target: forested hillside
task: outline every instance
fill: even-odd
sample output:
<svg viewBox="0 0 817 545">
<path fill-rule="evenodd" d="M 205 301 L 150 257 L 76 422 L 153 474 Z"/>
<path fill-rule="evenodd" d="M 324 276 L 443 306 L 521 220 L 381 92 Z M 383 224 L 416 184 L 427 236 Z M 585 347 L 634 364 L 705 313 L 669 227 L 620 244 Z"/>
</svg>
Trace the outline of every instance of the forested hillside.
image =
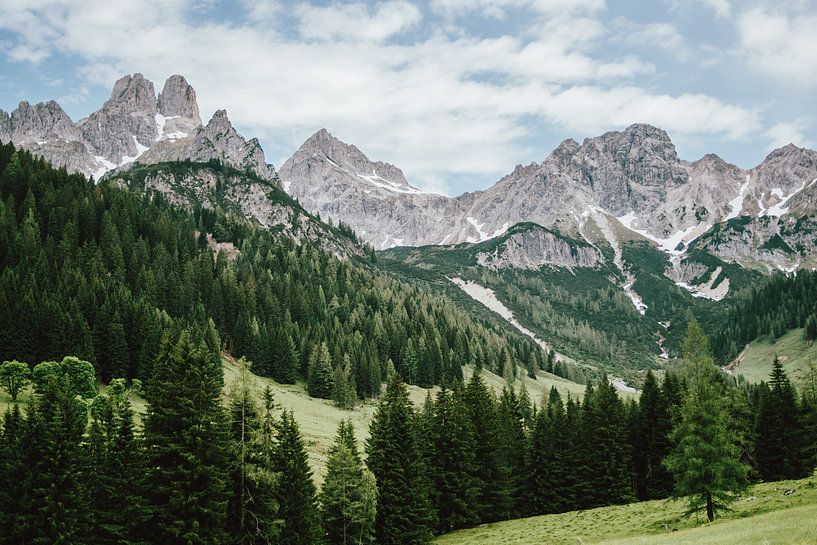
<svg viewBox="0 0 817 545">
<path fill-rule="evenodd" d="M 196 208 L 173 206 L 162 193 L 128 190 L 105 182 L 96 186 L 82 177 L 57 170 L 8 144 L 0 149 L 0 348 L 5 358 L 35 363 L 71 353 L 93 363 L 99 379 L 105 382 L 115 377 L 148 379 L 163 335 L 184 326 L 215 330 L 228 353 L 251 360 L 255 372 L 285 382 L 308 378 L 312 395 L 330 397 L 336 370 L 361 398 L 377 394 L 392 368 L 411 383 L 425 386 L 461 380 L 461 364 L 472 363 L 503 374 L 514 373 L 517 365 L 545 364 L 538 346 L 505 328 L 475 319 L 444 298 L 432 295 L 420 282 L 410 285 L 378 270 L 361 259 L 340 260 L 305 240 L 298 245 L 286 236 L 275 236 L 227 207 Z"/>
</svg>

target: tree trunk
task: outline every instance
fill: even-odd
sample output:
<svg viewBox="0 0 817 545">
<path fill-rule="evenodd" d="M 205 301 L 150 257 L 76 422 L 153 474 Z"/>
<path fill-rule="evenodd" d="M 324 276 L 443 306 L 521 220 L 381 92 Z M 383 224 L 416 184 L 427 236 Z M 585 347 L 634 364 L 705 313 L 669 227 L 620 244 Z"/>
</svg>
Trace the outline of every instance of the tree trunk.
<svg viewBox="0 0 817 545">
<path fill-rule="evenodd" d="M 707 503 L 706 507 L 707 513 L 707 519 L 710 524 L 714 521 L 714 507 L 712 498 L 711 493 L 707 492 L 706 495 Z"/>
</svg>

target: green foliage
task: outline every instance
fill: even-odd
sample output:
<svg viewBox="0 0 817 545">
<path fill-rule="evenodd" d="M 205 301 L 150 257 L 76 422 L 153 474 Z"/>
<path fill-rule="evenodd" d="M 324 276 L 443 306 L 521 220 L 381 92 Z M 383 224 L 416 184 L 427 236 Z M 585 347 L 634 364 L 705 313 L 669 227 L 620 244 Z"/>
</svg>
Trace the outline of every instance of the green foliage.
<svg viewBox="0 0 817 545">
<path fill-rule="evenodd" d="M 376 512 L 377 490 L 374 477 L 363 465 L 358 453 L 351 422 L 342 421 L 339 427 L 335 442 L 330 450 L 326 477 L 320 494 L 321 513 L 326 541 L 328 545 L 343 545 L 352 544 L 367 545 L 374 542 L 374 525 Z"/>
<path fill-rule="evenodd" d="M 13 401 L 17 402 L 17 397 L 21 390 L 25 389 L 31 380 L 31 371 L 27 363 L 12 360 L 10 361 L 4 361 L 0 367 L 0 386 L 8 392 Z"/>
<path fill-rule="evenodd" d="M 741 462 L 737 436 L 733 426 L 722 384 L 717 379 L 717 370 L 708 349 L 708 342 L 696 320 L 691 320 L 683 345 L 685 362 L 688 367 L 689 383 L 687 393 L 681 406 L 679 420 L 671 436 L 675 446 L 664 463 L 675 479 L 674 494 L 679 497 L 688 497 L 689 512 L 696 512 L 705 508 L 708 521 L 714 520 L 715 512 L 727 508 L 734 499 L 736 494 L 745 488 L 748 467 Z"/>
<path fill-rule="evenodd" d="M 150 404 L 145 421 L 145 440 L 150 471 L 148 499 L 154 511 L 151 540 L 170 544 L 224 544 L 227 500 L 229 445 L 229 428 L 225 412 L 220 402 L 220 395 L 223 382 L 220 360 L 202 341 L 195 340 L 191 332 L 184 330 L 175 340 L 169 337 L 165 339 L 147 388 L 147 398 Z"/>
<path fill-rule="evenodd" d="M 800 416 L 801 410 L 795 391 L 784 371 L 779 359 L 775 358 L 773 365 L 769 387 L 761 387 L 759 405 L 756 421 L 756 432 L 755 457 L 761 478 L 770 481 L 806 477 L 809 468 L 803 455 L 805 434 Z"/>
<path fill-rule="evenodd" d="M 282 523 L 279 517 L 279 507 L 275 497 L 281 476 L 274 471 L 272 463 L 274 421 L 272 415 L 273 401 L 271 395 L 265 395 L 263 415 L 259 413 L 251 387 L 247 362 L 239 360 L 239 374 L 231 388 L 228 406 L 231 434 L 231 453 L 232 457 L 226 525 L 229 542 L 238 545 L 270 544 L 277 541 Z"/>
<path fill-rule="evenodd" d="M 370 430 L 370 436 L 366 445 L 368 457 L 366 463 L 376 479 L 378 491 L 377 514 L 375 523 L 377 542 L 381 545 L 419 545 L 428 542 L 430 535 L 431 507 L 428 500 L 423 461 L 421 457 L 414 412 L 405 385 L 396 376 L 389 384 L 385 394 L 379 402 Z"/>
<path fill-rule="evenodd" d="M 97 392 L 95 375 L 93 366 L 88 362 L 73 356 L 67 356 L 59 362 L 51 361 L 41 363 L 35 366 L 32 374 L 35 387 L 38 393 L 43 393 L 46 389 L 48 384 L 53 381 L 64 382 L 69 391 L 74 395 L 87 399 L 93 398 Z"/>
<path fill-rule="evenodd" d="M 275 423 L 276 439 L 272 452 L 272 468 L 280 475 L 276 492 L 276 496 L 279 506 L 279 514 L 283 523 L 278 543 L 285 545 L 312 545 L 318 541 L 321 532 L 316 490 L 308 464 L 303 442 L 298 426 L 290 412 L 284 411 L 280 419 Z"/>
<path fill-rule="evenodd" d="M 334 374 L 331 366 L 330 357 L 326 344 L 322 343 L 318 348 L 311 353 L 308 366 L 308 391 L 311 396 L 326 399 L 332 398 L 334 378 Z"/>
</svg>

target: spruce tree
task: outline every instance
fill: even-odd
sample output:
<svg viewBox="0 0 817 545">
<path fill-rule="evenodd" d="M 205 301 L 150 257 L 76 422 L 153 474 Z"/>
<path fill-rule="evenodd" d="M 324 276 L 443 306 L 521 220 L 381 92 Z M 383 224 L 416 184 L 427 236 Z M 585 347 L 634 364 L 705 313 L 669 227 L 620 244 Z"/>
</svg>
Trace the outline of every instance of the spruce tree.
<svg viewBox="0 0 817 545">
<path fill-rule="evenodd" d="M 322 343 L 314 349 L 310 355 L 308 367 L 308 391 L 310 396 L 325 399 L 330 399 L 332 395 L 333 383 L 333 370 L 331 366 L 331 359 L 326 343 Z"/>
<path fill-rule="evenodd" d="M 405 384 L 396 376 L 389 384 L 378 405 L 370 430 L 370 436 L 366 444 L 368 466 L 376 478 L 378 493 L 376 524 L 377 542 L 381 545 L 419 545 L 427 543 L 431 536 L 429 522 L 432 516 L 426 493 L 423 473 L 424 469 L 419 447 L 414 413 Z"/>
<path fill-rule="evenodd" d="M 444 386 L 437 395 L 433 408 L 431 431 L 434 454 L 431 460 L 432 464 L 428 469 L 430 478 L 436 492 L 437 530 L 442 533 L 469 526 L 477 522 L 477 504 L 478 484 L 474 476 L 476 469 L 475 447 L 473 430 L 459 395 L 452 395 Z"/>
<path fill-rule="evenodd" d="M 259 414 L 252 388 L 247 361 L 239 360 L 239 374 L 232 385 L 229 396 L 229 410 L 231 437 L 232 470 L 230 476 L 230 489 L 227 510 L 226 529 L 231 543 L 238 545 L 267 544 L 275 542 L 279 533 L 278 505 L 275 496 L 280 475 L 273 471 L 271 457 L 272 451 L 271 428 L 271 396 L 266 400 L 264 417 Z"/>
<path fill-rule="evenodd" d="M 807 468 L 803 462 L 803 444 L 804 432 L 800 415 L 800 409 L 795 391 L 784 371 L 780 360 L 775 356 L 769 387 L 762 393 L 756 421 L 756 431 L 755 458 L 760 477 L 766 481 L 801 478 L 805 476 Z"/>
<path fill-rule="evenodd" d="M 491 522 L 504 519 L 508 516 L 510 508 L 510 497 L 508 469 L 500 463 L 499 440 L 496 400 L 485 384 L 479 371 L 475 370 L 466 386 L 463 397 L 470 418 L 474 436 L 476 467 L 475 475 L 477 491 L 477 509 L 478 517 L 481 522 Z"/>
<path fill-rule="evenodd" d="M 367 545 L 373 543 L 377 496 L 377 492 L 374 477 L 363 465 L 358 452 L 351 421 L 341 421 L 334 443 L 330 450 L 326 477 L 320 494 L 321 511 L 324 533 L 328 545 Z"/>
<path fill-rule="evenodd" d="M 303 442 L 298 426 L 291 412 L 284 411 L 281 417 L 275 424 L 276 440 L 272 453 L 272 467 L 279 475 L 275 496 L 279 507 L 279 516 L 283 521 L 279 541 L 283 545 L 311 545 L 319 541 L 320 531 L 316 491 Z"/>
<path fill-rule="evenodd" d="M 190 332 L 184 330 L 175 341 L 166 337 L 153 370 L 153 377 L 148 385 L 147 396 L 149 405 L 145 423 L 145 438 L 149 469 L 149 501 L 152 508 L 152 540 L 168 544 L 221 544 L 225 542 L 229 448 L 229 429 L 225 412 L 220 402 L 223 377 L 218 355 L 211 352 L 203 341 L 195 342 Z"/>
<path fill-rule="evenodd" d="M 683 355 L 688 371 L 688 389 L 680 410 L 680 418 L 671 435 L 674 447 L 664 463 L 675 479 L 674 496 L 688 498 L 688 514 L 705 509 L 708 522 L 713 522 L 717 510 L 726 508 L 746 485 L 747 466 L 740 461 L 740 451 L 737 445 L 738 438 L 732 428 L 725 396 L 718 378 L 718 371 L 708 349 L 708 342 L 697 321 L 693 319 L 689 323 L 687 335 L 683 343 Z"/>
<path fill-rule="evenodd" d="M 671 450 L 669 437 L 672 427 L 668 402 L 652 372 L 648 371 L 644 381 L 635 419 L 635 438 L 633 448 L 633 460 L 635 472 L 635 487 L 636 495 L 639 500 L 657 499 L 666 497 L 672 492 L 672 477 L 661 463 Z"/>
</svg>

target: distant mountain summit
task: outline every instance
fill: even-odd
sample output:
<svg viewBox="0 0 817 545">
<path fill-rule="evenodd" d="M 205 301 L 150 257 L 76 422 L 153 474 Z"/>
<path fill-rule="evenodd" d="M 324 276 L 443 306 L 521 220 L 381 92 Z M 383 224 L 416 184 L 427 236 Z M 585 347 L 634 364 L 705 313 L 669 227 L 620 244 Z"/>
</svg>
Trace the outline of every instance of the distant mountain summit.
<svg viewBox="0 0 817 545">
<path fill-rule="evenodd" d="M 153 83 L 137 73 L 120 78 L 114 85 L 110 97 L 99 110 L 75 123 L 55 101 L 33 105 L 23 101 L 10 115 L 0 109 L 0 141 L 9 141 L 44 157 L 57 166 L 64 166 L 70 171 L 100 177 L 110 170 L 125 168 L 137 161 L 143 164 L 172 160 L 206 161 L 216 159 L 241 170 L 248 170 L 265 179 L 275 179 L 274 169 L 266 162 L 258 140 L 245 141 L 235 130 L 223 110 L 219 110 L 206 126 L 202 126 L 195 90 L 182 75 L 174 75 L 167 79 L 160 94 L 156 95 Z"/>
</svg>

